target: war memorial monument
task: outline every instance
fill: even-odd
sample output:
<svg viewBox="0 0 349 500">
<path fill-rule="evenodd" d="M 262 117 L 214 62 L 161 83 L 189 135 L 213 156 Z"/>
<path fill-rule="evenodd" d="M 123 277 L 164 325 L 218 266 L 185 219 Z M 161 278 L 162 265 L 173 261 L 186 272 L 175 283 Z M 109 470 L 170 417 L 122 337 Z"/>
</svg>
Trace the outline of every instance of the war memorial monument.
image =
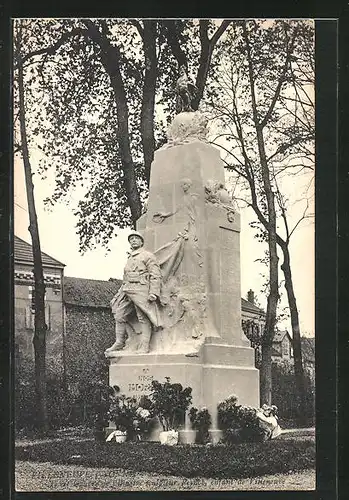
<svg viewBox="0 0 349 500">
<path fill-rule="evenodd" d="M 193 405 L 207 408 L 212 416 L 211 441 L 217 441 L 219 433 L 217 427 L 217 404 L 233 394 L 237 396 L 240 404 L 259 407 L 259 376 L 254 364 L 254 352 L 243 333 L 241 323 L 240 258 L 240 216 L 225 186 L 224 168 L 218 149 L 207 143 L 207 119 L 203 113 L 192 110 L 191 101 L 195 90 L 188 80 L 185 69 L 181 68 L 176 90 L 177 96 L 177 114 L 167 130 L 168 142 L 156 151 L 152 166 L 147 207 L 137 223 L 137 231 L 129 235 L 131 251 L 126 265 L 122 287 L 111 303 L 116 323 L 116 342 L 104 353 L 110 362 L 109 385 L 118 385 L 123 395 L 139 397 L 150 392 L 152 380 L 164 381 L 166 377 L 183 385 L 192 387 Z M 181 439 L 185 441 L 185 430 Z"/>
</svg>

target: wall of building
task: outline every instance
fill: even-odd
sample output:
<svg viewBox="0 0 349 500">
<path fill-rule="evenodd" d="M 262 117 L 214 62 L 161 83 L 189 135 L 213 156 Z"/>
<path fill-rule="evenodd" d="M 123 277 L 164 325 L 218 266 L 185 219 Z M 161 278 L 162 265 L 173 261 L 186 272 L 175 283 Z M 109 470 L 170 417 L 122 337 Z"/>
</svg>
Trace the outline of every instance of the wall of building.
<svg viewBox="0 0 349 500">
<path fill-rule="evenodd" d="M 34 331 L 34 315 L 31 308 L 32 300 L 32 289 L 34 285 L 32 273 L 32 265 L 16 264 L 15 269 L 14 311 L 15 315 L 15 342 L 16 348 L 19 354 L 28 358 L 34 359 L 34 351 L 32 342 Z M 47 356 L 48 360 L 53 360 L 57 365 L 62 365 L 63 361 L 63 340 L 64 330 L 63 326 L 64 320 L 62 286 L 62 269 L 44 267 L 44 276 L 46 288 L 45 299 L 45 306 L 46 322 L 48 326 L 47 335 Z"/>
<path fill-rule="evenodd" d="M 113 316 L 109 308 L 102 308 L 84 307 L 66 304 L 65 309 L 65 319 L 66 337 L 65 335 L 67 378 L 70 389 L 74 390 L 80 384 L 88 384 L 98 378 L 100 369 L 108 366 L 104 356 L 104 351 L 114 343 L 115 339 L 115 324 Z"/>
<path fill-rule="evenodd" d="M 292 358 L 291 357 L 291 344 L 289 339 L 286 334 L 281 343 L 281 347 L 282 357 L 288 359 Z"/>
</svg>

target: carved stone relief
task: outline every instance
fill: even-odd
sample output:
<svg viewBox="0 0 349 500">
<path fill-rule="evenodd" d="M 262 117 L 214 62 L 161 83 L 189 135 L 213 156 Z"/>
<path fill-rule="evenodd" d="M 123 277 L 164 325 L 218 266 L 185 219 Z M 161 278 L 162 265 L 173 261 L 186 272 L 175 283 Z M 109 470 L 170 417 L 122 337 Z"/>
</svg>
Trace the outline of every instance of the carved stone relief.
<svg viewBox="0 0 349 500">
<path fill-rule="evenodd" d="M 227 220 L 231 223 L 235 221 L 235 212 L 232 198 L 226 189 L 223 183 L 215 180 L 208 180 L 205 186 L 205 199 L 207 203 L 211 203 L 222 207 L 226 209 L 227 213 Z"/>
<path fill-rule="evenodd" d="M 181 187 L 183 191 L 183 197 L 182 201 L 174 211 L 170 212 L 155 212 L 152 217 L 153 222 L 161 224 L 166 219 L 173 216 L 181 211 L 186 213 L 188 220 L 187 224 L 180 233 L 193 246 L 200 268 L 203 264 L 203 258 L 199 248 L 199 243 L 196 228 L 197 214 L 196 203 L 199 196 L 198 194 L 191 191 L 192 183 L 191 179 L 187 178 L 183 178 L 180 182 Z"/>
<path fill-rule="evenodd" d="M 182 112 L 176 116 L 167 131 L 167 136 L 168 142 L 159 149 L 167 149 L 171 147 L 196 141 L 207 142 L 208 127 L 207 129 L 208 120 L 205 115 L 198 111 L 193 112 Z"/>
</svg>

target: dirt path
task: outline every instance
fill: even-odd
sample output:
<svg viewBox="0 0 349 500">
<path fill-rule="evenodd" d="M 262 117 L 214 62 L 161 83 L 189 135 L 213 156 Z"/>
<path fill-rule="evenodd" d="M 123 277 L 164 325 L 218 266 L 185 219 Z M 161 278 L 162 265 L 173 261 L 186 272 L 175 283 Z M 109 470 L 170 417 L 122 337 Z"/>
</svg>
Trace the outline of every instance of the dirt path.
<svg viewBox="0 0 349 500">
<path fill-rule="evenodd" d="M 315 471 L 311 470 L 288 474 L 277 474 L 248 479 L 232 480 L 217 480 L 202 478 L 191 479 L 147 473 L 140 473 L 122 469 L 95 468 L 69 465 L 56 465 L 49 463 L 38 463 L 17 461 L 15 471 L 16 491 L 124 491 L 155 490 L 172 490 L 176 491 L 191 490 L 315 490 Z"/>
</svg>

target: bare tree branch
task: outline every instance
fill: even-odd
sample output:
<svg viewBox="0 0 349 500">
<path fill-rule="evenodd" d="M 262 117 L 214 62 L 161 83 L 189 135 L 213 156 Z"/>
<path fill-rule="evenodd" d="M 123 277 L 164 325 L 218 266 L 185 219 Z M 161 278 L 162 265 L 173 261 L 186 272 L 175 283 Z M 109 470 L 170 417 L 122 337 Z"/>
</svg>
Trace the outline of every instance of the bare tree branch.
<svg viewBox="0 0 349 500">
<path fill-rule="evenodd" d="M 219 39 L 232 21 L 228 20 L 223 20 L 221 24 L 210 39 L 208 37 L 208 28 L 209 24 L 208 20 L 200 20 L 199 28 L 200 36 L 201 49 L 199 61 L 199 66 L 196 80 L 197 94 L 193 101 L 192 105 L 194 110 L 198 109 L 199 104 L 202 98 L 207 79 L 209 67 L 210 67 L 212 55 L 214 48 Z"/>
<path fill-rule="evenodd" d="M 290 61 L 291 56 L 293 49 L 296 36 L 298 30 L 294 30 L 290 44 L 287 48 L 285 60 L 283 68 L 281 73 L 279 79 L 274 95 L 267 112 L 263 119 L 261 121 L 260 126 L 263 128 L 268 121 L 273 111 L 281 90 L 283 84 L 285 80 L 285 78 Z"/>
</svg>

